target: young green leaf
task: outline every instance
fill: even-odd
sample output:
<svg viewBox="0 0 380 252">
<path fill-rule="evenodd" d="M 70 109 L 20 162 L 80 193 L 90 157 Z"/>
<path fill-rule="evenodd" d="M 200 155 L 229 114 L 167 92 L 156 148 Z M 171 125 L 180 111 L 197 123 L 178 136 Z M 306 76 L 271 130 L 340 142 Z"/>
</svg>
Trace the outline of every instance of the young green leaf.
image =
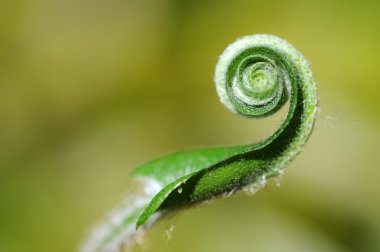
<svg viewBox="0 0 380 252">
<path fill-rule="evenodd" d="M 317 93 L 314 78 L 307 62 L 300 52 L 287 42 L 273 35 L 253 35 L 241 38 L 229 46 L 222 54 L 216 67 L 215 76 L 216 87 L 222 103 L 232 111 L 247 117 L 258 118 L 270 115 L 277 111 L 290 99 L 288 115 L 278 130 L 262 142 L 241 146 L 195 150 L 177 153 L 149 162 L 133 171 L 131 176 L 148 181 L 145 186 L 147 191 L 144 196 L 137 197 L 139 204 L 130 204 L 128 209 L 113 215 L 114 223 L 106 224 L 94 231 L 87 243 L 83 247 L 83 251 L 117 251 L 121 243 L 129 241 L 130 238 L 142 230 L 131 230 L 132 226 L 136 225 L 136 229 L 143 229 L 149 226 L 162 212 L 171 211 L 223 195 L 229 195 L 242 189 L 247 186 L 257 189 L 265 185 L 267 179 L 279 175 L 302 148 L 311 134 L 317 113 Z"/>
</svg>

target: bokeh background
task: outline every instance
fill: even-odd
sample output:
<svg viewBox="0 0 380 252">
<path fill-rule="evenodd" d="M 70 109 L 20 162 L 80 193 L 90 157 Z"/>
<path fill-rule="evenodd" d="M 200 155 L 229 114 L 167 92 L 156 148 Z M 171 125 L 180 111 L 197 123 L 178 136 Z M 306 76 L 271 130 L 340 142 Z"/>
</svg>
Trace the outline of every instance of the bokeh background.
<svg viewBox="0 0 380 252">
<path fill-rule="evenodd" d="M 303 153 L 291 164 L 279 187 L 273 182 L 253 197 L 243 194 L 184 212 L 174 219 L 157 225 L 149 234 L 145 244 L 137 251 L 229 251 L 380 251 L 380 130 L 380 73 L 380 1 L 320 1 L 184 0 L 4 0 L 0 5 L 0 252 L 38 251 L 59 252 L 76 251 L 87 230 L 119 202 L 132 183 L 128 176 L 131 169 L 149 159 L 177 150 L 203 146 L 242 144 L 262 139 L 276 128 L 281 121 L 281 116 L 259 122 L 237 117 L 225 109 L 218 101 L 212 78 L 217 59 L 227 45 L 243 35 L 258 33 L 275 34 L 290 41 L 309 59 L 318 83 L 321 110 L 315 130 Z"/>
</svg>

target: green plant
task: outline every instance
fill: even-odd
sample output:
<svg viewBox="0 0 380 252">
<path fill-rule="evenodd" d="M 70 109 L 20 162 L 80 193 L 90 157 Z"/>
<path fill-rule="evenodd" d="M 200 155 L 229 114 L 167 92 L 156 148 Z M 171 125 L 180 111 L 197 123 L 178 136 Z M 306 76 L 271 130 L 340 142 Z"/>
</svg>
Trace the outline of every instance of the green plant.
<svg viewBox="0 0 380 252">
<path fill-rule="evenodd" d="M 317 95 L 314 78 L 306 60 L 291 44 L 275 36 L 269 35 L 254 35 L 241 38 L 229 46 L 221 56 L 216 67 L 215 76 L 217 91 L 222 101 L 230 110 L 247 117 L 259 118 L 270 115 L 279 110 L 290 97 L 288 116 L 276 132 L 262 142 L 242 146 L 204 149 L 176 153 L 147 163 L 131 172 L 133 177 L 143 179 L 145 192 L 135 195 L 125 206 L 111 216 L 110 220 L 95 230 L 83 247 L 83 251 L 117 251 L 122 243 L 126 242 L 154 222 L 157 218 L 165 213 L 219 196 L 227 196 L 248 186 L 255 191 L 265 185 L 267 179 L 281 174 L 283 170 L 302 148 L 311 133 L 317 112 Z"/>
</svg>

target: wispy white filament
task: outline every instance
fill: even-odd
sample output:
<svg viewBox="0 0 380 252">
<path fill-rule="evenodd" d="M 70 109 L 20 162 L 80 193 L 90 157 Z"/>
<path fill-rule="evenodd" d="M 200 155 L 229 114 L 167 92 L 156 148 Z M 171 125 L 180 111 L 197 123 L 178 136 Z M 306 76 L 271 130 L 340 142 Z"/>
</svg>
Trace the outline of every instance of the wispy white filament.
<svg viewBox="0 0 380 252">
<path fill-rule="evenodd" d="M 137 230 L 135 224 L 139 215 L 143 208 L 145 208 L 155 195 L 162 189 L 162 185 L 153 179 L 143 178 L 138 180 L 141 185 L 141 191 L 137 193 L 128 194 L 121 205 L 117 208 L 109 213 L 108 217 L 102 222 L 97 224 L 93 230 L 89 233 L 87 238 L 80 248 L 80 252 L 118 252 L 123 245 L 127 245 L 131 243 L 132 239 L 137 239 L 144 233 L 144 229 L 156 221 L 160 214 L 158 213 L 151 218 L 148 223 Z"/>
</svg>

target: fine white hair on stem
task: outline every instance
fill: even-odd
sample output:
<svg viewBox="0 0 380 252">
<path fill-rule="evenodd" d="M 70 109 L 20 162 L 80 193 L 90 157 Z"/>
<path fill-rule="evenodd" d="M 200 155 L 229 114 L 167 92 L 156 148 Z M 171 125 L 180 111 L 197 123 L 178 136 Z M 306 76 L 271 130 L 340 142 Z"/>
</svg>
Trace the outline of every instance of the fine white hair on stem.
<svg viewBox="0 0 380 252">
<path fill-rule="evenodd" d="M 138 178 L 139 187 L 137 192 L 128 193 L 121 204 L 115 209 L 109 213 L 105 220 L 97 224 L 89 233 L 86 239 L 80 248 L 80 252 L 115 252 L 120 251 L 120 248 L 124 245 L 132 244 L 132 240 L 138 241 L 143 234 L 145 229 L 154 223 L 160 215 L 159 213 L 155 214 L 153 217 L 148 223 L 137 230 L 135 224 L 141 212 L 148 204 L 151 200 L 161 189 L 163 186 L 153 179 L 145 178 Z"/>
</svg>

